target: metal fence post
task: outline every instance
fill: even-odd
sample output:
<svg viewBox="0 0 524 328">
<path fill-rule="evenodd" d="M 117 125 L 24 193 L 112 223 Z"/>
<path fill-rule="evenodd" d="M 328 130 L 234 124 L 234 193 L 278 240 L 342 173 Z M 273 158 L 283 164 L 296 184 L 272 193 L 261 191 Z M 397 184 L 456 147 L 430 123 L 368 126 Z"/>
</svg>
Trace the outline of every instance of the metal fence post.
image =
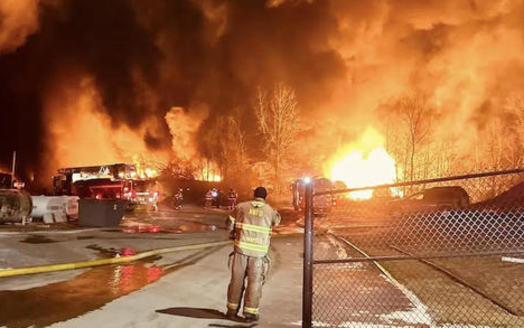
<svg viewBox="0 0 524 328">
<path fill-rule="evenodd" d="M 303 287 L 302 298 L 303 296 L 302 305 L 303 306 L 302 313 L 302 328 L 312 328 L 312 308 L 313 286 L 313 188 L 312 181 L 306 185 L 305 196 L 306 203 L 305 204 L 305 220 L 304 243 L 303 275 Z"/>
</svg>

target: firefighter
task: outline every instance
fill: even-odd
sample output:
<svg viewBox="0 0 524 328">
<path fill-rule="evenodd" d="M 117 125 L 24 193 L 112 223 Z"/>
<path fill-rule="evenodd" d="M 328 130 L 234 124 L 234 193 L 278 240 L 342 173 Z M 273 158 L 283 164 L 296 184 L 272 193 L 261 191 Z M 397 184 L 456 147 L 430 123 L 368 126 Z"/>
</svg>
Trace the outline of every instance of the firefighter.
<svg viewBox="0 0 524 328">
<path fill-rule="evenodd" d="M 221 204 L 222 192 L 222 190 L 218 189 L 217 191 L 216 189 L 215 196 L 216 194 L 215 199 L 215 203 L 216 201 L 215 205 L 217 209 L 219 209 Z"/>
<path fill-rule="evenodd" d="M 174 197 L 175 203 L 175 209 L 178 210 L 182 208 L 183 198 L 183 189 L 181 188 L 179 188 L 177 193 L 176 193 Z"/>
<path fill-rule="evenodd" d="M 234 252 L 230 255 L 231 277 L 228 289 L 227 315 L 228 319 L 235 319 L 240 308 L 242 297 L 244 297 L 243 313 L 246 321 L 257 321 L 259 317 L 259 305 L 262 289 L 269 267 L 269 259 L 267 255 L 269 247 L 272 227 L 278 225 L 281 219 L 279 213 L 266 203 L 267 192 L 264 187 L 257 187 L 254 192 L 254 200 L 240 203 L 229 220 L 229 228 L 234 244 Z M 244 284 L 247 276 L 247 286 Z"/>
<path fill-rule="evenodd" d="M 233 190 L 235 189 L 231 188 L 230 189 L 228 193 L 228 200 L 229 210 L 234 210 L 235 208 L 238 196 L 238 194 Z"/>
<path fill-rule="evenodd" d="M 213 203 L 216 196 L 217 195 L 216 190 L 214 187 L 213 189 L 209 189 L 205 196 L 205 207 L 209 207 L 213 206 Z"/>
</svg>

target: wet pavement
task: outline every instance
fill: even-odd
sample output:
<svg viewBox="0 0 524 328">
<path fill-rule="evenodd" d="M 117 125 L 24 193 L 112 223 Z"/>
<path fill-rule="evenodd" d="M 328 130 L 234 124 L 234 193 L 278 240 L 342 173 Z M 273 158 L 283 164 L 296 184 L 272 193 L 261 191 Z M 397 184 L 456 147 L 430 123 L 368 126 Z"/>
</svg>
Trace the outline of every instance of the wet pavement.
<svg viewBox="0 0 524 328">
<path fill-rule="evenodd" d="M 11 327 L 45 327 L 53 323 L 67 320 L 99 308 L 116 299 L 141 289 L 147 285 L 153 283 L 165 275 L 192 264 L 214 251 L 206 250 L 192 253 L 172 263 L 156 264 L 160 257 L 154 258 L 125 265 L 115 265 L 93 268 L 69 280 L 29 289 L 18 291 L 0 291 L 0 326 Z"/>
<path fill-rule="evenodd" d="M 20 242 L 34 244 L 53 243 L 58 241 L 48 238 L 50 237 L 39 235 L 31 235 L 29 236 Z"/>
<path fill-rule="evenodd" d="M 314 305 L 313 318 L 317 326 L 336 327 L 389 327 L 422 328 L 431 327 L 433 323 L 425 305 L 409 291 L 401 285 L 387 277 L 371 262 L 355 262 L 339 264 L 316 265 L 314 271 Z M 328 235 L 316 238 L 315 249 L 318 258 L 345 259 L 358 256 L 355 251 L 349 249 L 333 237 Z"/>
<path fill-rule="evenodd" d="M 301 236 L 291 236 L 274 239 L 271 253 L 273 265 L 268 281 L 264 287 L 261 308 L 261 320 L 257 323 L 247 323 L 241 319 L 231 321 L 225 319 L 226 291 L 230 276 L 227 266 L 227 258 L 232 249 L 228 246 L 214 250 L 189 264 L 169 273 L 163 272 L 160 279 L 133 292 L 122 296 L 74 318 L 57 322 L 50 326 L 59 328 L 80 327 L 182 327 L 186 328 L 201 327 L 288 327 L 297 327 L 296 323 L 300 320 L 301 306 L 301 274 L 302 262 L 300 256 L 302 241 Z M 171 259 L 163 258 L 155 261 L 155 265 L 160 266 L 171 263 Z"/>
<path fill-rule="evenodd" d="M 215 264 L 211 266 L 204 265 L 199 278 L 184 275 L 185 284 L 177 287 L 172 292 L 179 301 L 179 294 L 187 293 L 188 285 L 202 286 L 202 282 L 210 279 L 222 293 L 227 285 L 228 273 L 225 259 L 231 250 L 222 247 L 196 251 L 165 254 L 161 257 L 153 258 L 124 265 L 115 265 L 78 270 L 5 278 L 0 278 L 0 327 L 44 327 L 81 318 L 89 314 L 103 312 L 105 307 L 120 299 L 132 298 L 150 285 L 154 285 L 195 265 L 201 266 L 200 261 L 211 258 Z M 134 215 L 126 216 L 121 227 L 105 229 L 89 229 L 76 232 L 62 231 L 42 233 L 38 232 L 29 232 L 18 234 L 0 234 L 0 267 L 9 268 L 61 263 L 133 254 L 151 249 L 212 242 L 227 238 L 225 227 L 227 212 L 191 207 L 177 211 L 164 207 L 156 212 L 139 212 Z M 167 305 L 155 308 L 155 314 L 161 316 L 173 315 L 182 316 L 184 311 L 175 309 Z M 204 308 L 204 316 L 214 313 L 214 319 L 224 320 L 221 315 L 223 296 L 217 313 Z M 105 326 L 122 327 L 126 325 L 97 323 L 101 327 Z M 214 260 L 212 254 L 219 251 L 221 256 Z M 214 281 L 218 272 L 221 282 Z M 92 326 L 89 321 L 79 326 Z M 235 324 L 245 326 L 241 320 Z M 188 321 L 194 312 L 189 311 Z M 221 327 L 232 326 L 216 324 Z M 199 300 L 192 300 L 197 305 Z"/>
<path fill-rule="evenodd" d="M 96 309 L 117 298 L 142 288 L 142 287 L 159 279 L 163 273 L 163 268 L 155 266 L 147 267 L 145 262 L 139 262 L 128 265 L 120 266 L 99 267 L 87 271 L 70 280 L 65 281 L 20 291 L 0 291 L 0 301 L 2 305 L 0 309 L 0 326 L 13 327 L 44 327 L 53 323 L 70 319 Z"/>
<path fill-rule="evenodd" d="M 142 211 L 138 210 L 131 214 L 125 215 L 121 225 L 124 232 L 134 233 L 151 232 L 153 227 L 154 232 L 175 233 L 206 231 L 214 231 L 220 229 L 225 229 L 227 216 L 228 212 L 224 210 L 208 209 L 192 205 L 186 205 L 179 210 L 175 210 L 169 207 L 161 206 L 158 211 Z"/>
</svg>

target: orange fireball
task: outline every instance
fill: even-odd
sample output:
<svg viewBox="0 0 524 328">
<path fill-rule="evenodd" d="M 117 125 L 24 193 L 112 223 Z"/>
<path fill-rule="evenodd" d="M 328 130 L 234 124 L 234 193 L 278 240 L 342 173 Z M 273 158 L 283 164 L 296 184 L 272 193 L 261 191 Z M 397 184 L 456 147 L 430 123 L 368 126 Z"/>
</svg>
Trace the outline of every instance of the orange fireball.
<svg viewBox="0 0 524 328">
<path fill-rule="evenodd" d="M 386 184 L 394 183 L 397 177 L 395 163 L 395 161 L 386 151 L 383 146 L 383 137 L 375 130 L 369 127 L 359 141 L 348 145 L 342 148 L 328 163 L 325 174 L 333 181 L 341 181 L 345 183 L 348 188 L 356 188 Z M 364 190 L 350 193 L 348 198 L 355 199 L 370 199 L 373 194 L 373 190 Z M 393 190 L 393 194 L 399 191 Z"/>
</svg>

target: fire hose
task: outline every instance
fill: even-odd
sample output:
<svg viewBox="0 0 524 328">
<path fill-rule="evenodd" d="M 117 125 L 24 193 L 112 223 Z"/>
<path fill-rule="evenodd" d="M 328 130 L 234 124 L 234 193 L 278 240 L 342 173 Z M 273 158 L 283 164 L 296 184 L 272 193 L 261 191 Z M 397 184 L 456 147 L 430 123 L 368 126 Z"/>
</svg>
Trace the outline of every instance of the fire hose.
<svg viewBox="0 0 524 328">
<path fill-rule="evenodd" d="M 223 246 L 232 244 L 231 240 L 179 246 L 156 249 L 139 253 L 133 255 L 93 260 L 65 263 L 48 265 L 31 267 L 19 268 L 0 269 L 0 278 L 32 274 L 71 270 L 107 265 L 127 263 L 158 255 L 169 253 L 184 251 L 196 250 L 213 247 Z M 274 234 L 272 238 L 276 238 L 297 235 L 301 235 L 301 233 L 285 233 L 283 234 Z"/>
<path fill-rule="evenodd" d="M 166 248 L 156 249 L 139 253 L 133 255 L 102 259 L 57 264 L 31 267 L 19 268 L 0 269 L 0 278 L 24 275 L 42 273 L 71 270 L 107 265 L 127 263 L 158 255 L 175 252 L 195 250 L 232 244 L 232 240 L 228 240 L 222 241 L 208 243 L 196 244 Z M 296 234 L 281 234 L 273 236 L 273 238 L 288 236 Z"/>
<path fill-rule="evenodd" d="M 127 263 L 162 254 L 183 251 L 197 250 L 200 249 L 227 245 L 233 243 L 229 240 L 223 241 L 200 244 L 189 245 L 166 248 L 156 249 L 135 254 L 136 255 L 125 256 L 103 259 L 67 263 L 30 267 L 6 269 L 0 269 L 0 278 L 31 274 L 70 270 L 106 265 L 115 264 Z"/>
</svg>

